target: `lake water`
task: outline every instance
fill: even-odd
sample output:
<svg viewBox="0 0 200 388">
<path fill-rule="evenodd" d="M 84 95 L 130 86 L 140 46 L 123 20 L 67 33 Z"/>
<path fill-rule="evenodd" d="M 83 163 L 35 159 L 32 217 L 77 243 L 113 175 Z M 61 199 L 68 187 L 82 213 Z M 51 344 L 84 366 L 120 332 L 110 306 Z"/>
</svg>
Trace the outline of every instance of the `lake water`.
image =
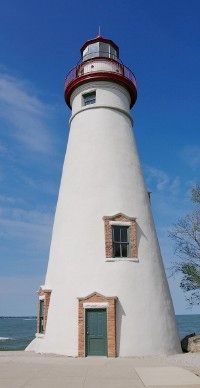
<svg viewBox="0 0 200 388">
<path fill-rule="evenodd" d="M 23 350 L 31 341 L 35 337 L 36 327 L 36 317 L 0 317 L 0 350 Z M 188 334 L 195 332 L 196 334 L 200 334 L 200 314 L 198 315 L 178 315 L 176 316 L 179 333 L 181 339 Z"/>
<path fill-rule="evenodd" d="M 35 337 L 36 329 L 36 317 L 0 317 L 0 350 L 23 350 L 31 341 Z"/>
</svg>

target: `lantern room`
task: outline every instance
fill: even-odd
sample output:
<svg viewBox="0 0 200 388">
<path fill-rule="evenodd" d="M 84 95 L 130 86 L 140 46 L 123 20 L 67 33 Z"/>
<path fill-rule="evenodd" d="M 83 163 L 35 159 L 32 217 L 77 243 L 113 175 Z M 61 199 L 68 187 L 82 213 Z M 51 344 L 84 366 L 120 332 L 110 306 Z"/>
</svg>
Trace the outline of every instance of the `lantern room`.
<svg viewBox="0 0 200 388">
<path fill-rule="evenodd" d="M 111 40 L 99 36 L 96 38 L 88 41 L 82 46 L 81 51 L 82 60 L 85 61 L 94 58 L 98 57 L 102 58 L 108 58 L 116 60 L 118 60 L 119 54 L 119 49 L 117 45 Z"/>
<path fill-rule="evenodd" d="M 137 90 L 135 77 L 131 70 L 126 67 L 119 59 L 119 47 L 111 40 L 101 36 L 97 36 L 96 38 L 86 41 L 81 48 L 81 60 L 67 75 L 65 81 L 65 100 L 68 106 L 71 108 L 71 96 L 73 92 L 78 86 L 91 81 L 106 81 L 116 83 L 126 88 L 130 95 L 130 108 L 134 105 L 137 98 Z"/>
</svg>

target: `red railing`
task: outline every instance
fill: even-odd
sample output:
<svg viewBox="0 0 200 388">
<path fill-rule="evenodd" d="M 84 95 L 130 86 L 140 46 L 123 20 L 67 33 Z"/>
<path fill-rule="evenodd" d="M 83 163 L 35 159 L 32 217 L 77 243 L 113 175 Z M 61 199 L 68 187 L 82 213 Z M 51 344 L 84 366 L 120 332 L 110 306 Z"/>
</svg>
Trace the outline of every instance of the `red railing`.
<svg viewBox="0 0 200 388">
<path fill-rule="evenodd" d="M 69 71 L 70 72 L 66 75 L 65 82 L 65 88 L 73 81 L 78 78 L 88 74 L 103 72 L 110 73 L 115 73 L 124 77 L 130 81 L 136 86 L 136 79 L 134 75 L 131 70 L 121 63 L 117 61 L 109 59 L 101 58 L 93 58 L 93 59 L 86 61 L 82 62 L 82 63 L 77 65 Z"/>
</svg>

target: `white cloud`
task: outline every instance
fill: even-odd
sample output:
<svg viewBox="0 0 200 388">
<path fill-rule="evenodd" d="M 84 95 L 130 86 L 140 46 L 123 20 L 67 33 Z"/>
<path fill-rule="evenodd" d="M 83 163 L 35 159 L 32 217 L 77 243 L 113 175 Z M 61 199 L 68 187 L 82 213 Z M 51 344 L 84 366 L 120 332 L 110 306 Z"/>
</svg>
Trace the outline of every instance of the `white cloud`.
<svg viewBox="0 0 200 388">
<path fill-rule="evenodd" d="M 172 178 L 164 171 L 160 169 L 150 166 L 146 166 L 145 169 L 145 173 L 148 185 L 151 186 L 151 185 L 155 185 L 157 190 L 160 191 L 167 191 L 174 195 L 175 195 L 179 192 L 180 186 L 180 178 L 178 177 Z"/>
<path fill-rule="evenodd" d="M 151 200 L 152 207 L 158 227 L 162 227 L 166 225 L 170 225 L 177 221 L 178 218 L 183 217 L 186 213 L 190 211 L 192 207 L 190 196 L 188 192 L 188 181 L 181 180 L 179 176 L 172 176 L 164 171 L 150 166 L 145 166 L 145 174 L 148 187 L 149 190 L 152 191 Z"/>
<path fill-rule="evenodd" d="M 0 116 L 7 128 L 7 130 L 10 136 L 14 136 L 16 140 L 24 145 L 30 150 L 35 152 L 50 153 L 52 146 L 52 141 L 49 129 L 48 128 L 48 116 L 50 112 L 50 107 L 41 100 L 35 93 L 32 86 L 29 83 L 5 73 L 0 72 Z"/>
<path fill-rule="evenodd" d="M 182 158 L 185 162 L 187 164 L 194 169 L 200 167 L 200 146 L 196 145 L 186 145 L 188 146 L 184 147 L 181 153 L 181 156 Z"/>
<path fill-rule="evenodd" d="M 15 205 L 17 203 L 25 203 L 23 202 L 25 201 L 20 198 L 13 197 L 9 196 L 3 195 L 0 194 L 0 203 L 11 205 Z"/>
<path fill-rule="evenodd" d="M 24 174 L 19 174 L 20 178 L 25 184 L 25 185 L 30 187 L 34 190 L 38 190 L 41 192 L 48 193 L 48 195 L 56 195 L 57 197 L 58 191 L 57 183 L 56 185 L 55 182 L 46 180 L 45 181 L 41 179 L 33 179 L 28 176 Z"/>
<path fill-rule="evenodd" d="M 153 181 L 156 185 L 157 190 L 161 191 L 161 190 L 165 189 L 169 182 L 169 178 L 167 174 L 163 171 L 154 167 L 148 166 L 147 165 L 145 169 L 147 180 L 147 182 L 150 183 Z"/>
<path fill-rule="evenodd" d="M 176 177 L 170 181 L 169 188 L 170 192 L 174 195 L 178 194 L 180 190 L 180 186 L 181 182 L 179 177 Z"/>
</svg>

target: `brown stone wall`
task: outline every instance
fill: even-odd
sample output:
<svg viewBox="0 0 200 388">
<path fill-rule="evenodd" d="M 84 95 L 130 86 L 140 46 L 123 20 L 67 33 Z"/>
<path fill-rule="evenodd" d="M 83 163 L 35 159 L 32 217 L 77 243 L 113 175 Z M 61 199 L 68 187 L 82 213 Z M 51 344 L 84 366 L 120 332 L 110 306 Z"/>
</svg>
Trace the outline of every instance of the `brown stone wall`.
<svg viewBox="0 0 200 388">
<path fill-rule="evenodd" d="M 78 316 L 78 357 L 85 357 L 85 310 L 82 303 L 101 303 L 105 302 L 108 303 L 107 312 L 107 341 L 108 357 L 116 357 L 116 303 L 117 297 L 106 297 L 97 293 L 94 293 L 84 298 L 78 298 L 79 303 Z"/>
<path fill-rule="evenodd" d="M 136 219 L 132 217 L 129 217 L 121 213 L 120 213 L 113 216 L 104 216 L 103 218 L 104 222 L 105 240 L 105 250 L 106 258 L 112 258 L 113 256 L 112 235 L 112 226 L 109 221 L 114 221 L 129 222 L 130 224 L 130 258 L 134 258 L 138 256 L 137 243 L 137 226 Z"/>
<path fill-rule="evenodd" d="M 51 291 L 49 290 L 43 290 L 40 288 L 38 293 L 39 297 L 43 296 L 44 298 L 44 332 L 45 332 L 47 320 L 48 314 L 49 302 L 50 304 Z M 37 331 L 39 334 L 39 321 L 40 305 L 40 301 L 38 304 L 38 312 L 37 327 Z"/>
<path fill-rule="evenodd" d="M 79 300 L 78 317 L 78 356 L 80 357 L 84 357 L 85 355 L 85 312 L 83 306 L 83 300 Z"/>
<path fill-rule="evenodd" d="M 117 356 L 116 351 L 116 299 L 113 298 L 109 300 L 109 306 L 107 310 L 108 318 L 108 334 L 107 332 L 108 340 L 108 357 L 115 357 Z"/>
</svg>

